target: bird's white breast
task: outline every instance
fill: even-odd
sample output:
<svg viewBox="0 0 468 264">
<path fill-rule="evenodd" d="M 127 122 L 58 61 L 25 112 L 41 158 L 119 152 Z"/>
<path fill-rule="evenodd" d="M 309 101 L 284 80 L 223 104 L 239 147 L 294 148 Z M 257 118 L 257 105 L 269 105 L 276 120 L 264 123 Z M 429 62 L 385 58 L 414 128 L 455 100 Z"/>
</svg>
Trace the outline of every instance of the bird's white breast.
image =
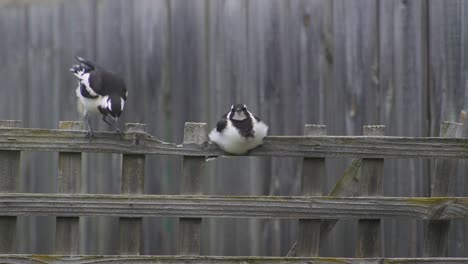
<svg viewBox="0 0 468 264">
<path fill-rule="evenodd" d="M 216 143 L 220 148 L 229 153 L 236 154 L 244 154 L 250 150 L 262 144 L 263 143 L 263 139 L 267 134 L 268 130 L 268 126 L 262 122 L 258 122 L 253 118 L 253 122 L 254 137 L 244 137 L 240 135 L 238 130 L 232 125 L 231 121 L 228 120 L 226 128 L 222 132 L 218 132 L 216 128 L 211 131 L 209 135 L 210 140 Z"/>
<path fill-rule="evenodd" d="M 108 96 L 99 96 L 96 98 L 89 98 L 83 97 L 80 91 L 80 87 L 78 86 L 75 91 L 79 101 L 80 102 L 79 107 L 79 111 L 84 113 L 82 114 L 91 113 L 99 113 L 98 106 L 101 106 L 101 108 L 106 108 L 108 103 Z"/>
</svg>

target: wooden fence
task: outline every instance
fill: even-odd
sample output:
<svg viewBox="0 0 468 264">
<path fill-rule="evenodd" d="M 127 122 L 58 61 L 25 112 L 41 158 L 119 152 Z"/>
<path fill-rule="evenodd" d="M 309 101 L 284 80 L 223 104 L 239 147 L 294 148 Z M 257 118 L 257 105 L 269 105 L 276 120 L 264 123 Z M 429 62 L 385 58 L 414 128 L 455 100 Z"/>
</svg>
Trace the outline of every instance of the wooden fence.
<svg viewBox="0 0 468 264">
<path fill-rule="evenodd" d="M 127 124 L 123 139 L 114 133 L 98 132 L 91 143 L 86 139 L 81 122 L 67 121 L 60 122 L 59 129 L 37 129 L 21 128 L 21 121 L 0 121 L 0 262 L 15 263 L 338 263 L 468 263 L 468 258 L 447 258 L 447 236 L 451 219 L 468 219 L 468 197 L 448 197 L 448 181 L 455 171 L 457 159 L 468 159 L 468 138 L 460 138 L 461 124 L 443 122 L 440 137 L 396 137 L 384 136 L 384 126 L 364 126 L 364 136 L 326 136 L 326 126 L 306 124 L 304 136 L 268 136 L 263 146 L 251 151 L 249 155 L 257 156 L 302 157 L 302 196 L 209 196 L 201 194 L 202 178 L 205 173 L 206 156 L 224 155 L 218 148 L 206 140 L 207 126 L 203 123 L 186 123 L 183 144 L 178 145 L 161 141 L 145 132 L 145 124 Z M 201 227 L 205 218 L 278 218 L 299 219 L 299 230 L 296 243 L 286 257 L 246 257 L 198 256 L 200 252 Z M 431 177 L 431 197 L 383 197 L 382 186 L 384 158 L 427 158 L 435 160 L 435 172 Z M 425 220 L 427 227 L 423 258 L 383 258 L 381 228 L 381 218 L 409 218 Z M 121 194 L 79 194 L 83 152 L 122 153 L 121 170 Z M 22 151 L 49 151 L 58 152 L 57 194 L 17 193 Z M 80 255 L 80 218 L 84 216 L 108 216 L 119 217 L 119 255 Z M 55 255 L 28 255 L 16 254 L 18 245 L 16 225 L 18 216 L 45 216 L 56 216 Z M 180 195 L 143 195 L 145 159 L 147 154 L 183 156 Z M 176 256 L 141 256 L 142 217 L 179 217 L 178 245 Z M 345 218 L 358 219 L 358 238 L 355 258 L 319 258 L 319 245 L 339 220 Z M 326 176 L 325 160 L 332 157 L 351 157 L 356 159 L 328 196 L 323 196 L 322 184 Z M 360 197 L 351 197 L 357 192 Z"/>
</svg>

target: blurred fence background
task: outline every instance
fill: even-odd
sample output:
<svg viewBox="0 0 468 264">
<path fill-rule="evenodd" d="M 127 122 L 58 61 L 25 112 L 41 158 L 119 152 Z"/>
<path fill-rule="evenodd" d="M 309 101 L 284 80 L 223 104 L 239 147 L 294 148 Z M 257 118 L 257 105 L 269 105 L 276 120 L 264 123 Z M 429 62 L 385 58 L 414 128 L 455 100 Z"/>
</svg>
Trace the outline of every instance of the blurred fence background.
<svg viewBox="0 0 468 264">
<path fill-rule="evenodd" d="M 60 120 L 79 120 L 74 92 L 77 83 L 68 69 L 74 61 L 73 55 L 82 55 L 125 77 L 130 96 L 121 122 L 139 122 L 148 124 L 148 132 L 166 141 L 181 143 L 185 121 L 207 122 L 211 127 L 232 103 L 243 102 L 269 124 L 271 135 L 302 135 L 305 123 L 326 124 L 329 135 L 360 135 L 363 124 L 386 124 L 386 136 L 438 136 L 441 120 L 465 122 L 468 60 L 468 2 L 461 0 L 230 0 L 83 0 L 77 1 L 55 0 L 0 0 L 0 119 L 22 119 L 24 127 L 56 128 Z M 210 173 L 204 179 L 204 194 L 300 195 L 299 158 L 218 158 L 208 163 Z M 297 238 L 297 220 L 211 219 L 203 226 L 202 255 L 285 255 Z M 425 196 L 429 194 L 431 165 L 428 161 L 407 159 L 385 161 L 384 196 Z M 421 257 L 423 236 L 422 223 L 415 220 L 384 220 L 384 255 L 388 257 Z M 120 160 L 117 155 L 87 154 L 85 164 L 86 172 L 82 191 L 89 193 L 118 193 L 120 189 Z M 26 192 L 56 192 L 56 153 L 25 153 L 20 190 Z M 147 162 L 145 194 L 179 194 L 181 158 L 150 156 Z M 118 235 L 117 218 L 91 217 L 83 221 L 84 231 L 81 248 L 84 254 L 113 254 Z M 20 253 L 53 253 L 54 217 L 19 217 L 19 229 L 21 233 Z M 177 219 L 145 218 L 144 223 L 144 254 L 175 254 Z M 321 250 L 321 256 L 354 256 L 357 220 L 341 220 Z M 468 225 L 466 221 L 454 220 L 450 230 L 449 256 L 468 256 Z M 328 177 L 325 192 L 329 192 L 351 161 L 339 158 L 327 162 Z M 468 196 L 467 162 L 460 161 L 458 176 L 450 183 L 452 196 Z M 96 117 L 100 129 L 108 129 Z M 464 125 L 463 137 L 468 134 Z"/>
</svg>

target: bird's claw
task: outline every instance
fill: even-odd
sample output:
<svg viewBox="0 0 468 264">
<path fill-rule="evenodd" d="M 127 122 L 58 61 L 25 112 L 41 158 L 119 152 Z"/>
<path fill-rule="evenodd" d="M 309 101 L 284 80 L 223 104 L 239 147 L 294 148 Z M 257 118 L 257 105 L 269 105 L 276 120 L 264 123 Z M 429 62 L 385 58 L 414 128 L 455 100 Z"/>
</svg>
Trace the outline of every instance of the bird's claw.
<svg viewBox="0 0 468 264">
<path fill-rule="evenodd" d="M 122 138 L 123 140 L 124 134 L 121 130 L 117 128 L 116 131 L 115 129 L 116 134 L 117 132 L 121 140 Z"/>
<path fill-rule="evenodd" d="M 94 136 L 94 133 L 92 131 L 88 131 L 85 136 L 85 138 L 89 139 L 90 144 L 91 143 Z"/>
</svg>

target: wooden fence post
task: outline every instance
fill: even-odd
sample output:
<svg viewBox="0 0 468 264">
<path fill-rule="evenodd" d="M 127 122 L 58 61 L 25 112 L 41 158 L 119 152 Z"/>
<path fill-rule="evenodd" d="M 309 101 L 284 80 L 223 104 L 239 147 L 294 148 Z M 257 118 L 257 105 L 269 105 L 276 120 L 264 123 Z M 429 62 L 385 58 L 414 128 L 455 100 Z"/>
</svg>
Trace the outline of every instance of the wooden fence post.
<svg viewBox="0 0 468 264">
<path fill-rule="evenodd" d="M 82 153 L 76 152 L 59 152 L 59 159 L 57 185 L 57 189 L 58 193 L 81 193 L 81 182 L 82 172 L 81 168 L 82 164 Z M 68 255 L 77 255 L 79 252 L 80 231 L 79 233 L 79 217 L 56 217 L 56 224 L 55 247 L 55 254 Z M 59 121 L 59 129 L 72 130 L 83 130 L 83 123 L 79 121 Z"/>
<path fill-rule="evenodd" d="M 429 220 L 428 222 L 425 240 L 424 251 L 424 257 L 442 257 L 447 256 L 448 250 L 448 235 L 450 220 Z M 437 159 L 435 162 L 434 172 L 431 176 L 431 188 L 430 197 L 443 197 L 448 196 L 448 187 L 451 180 L 456 172 L 456 166 L 459 160 L 447 159 Z M 461 137 L 462 128 L 462 124 L 450 122 L 442 122 L 440 130 L 440 137 Z"/>
<path fill-rule="evenodd" d="M 199 255 L 200 251 L 200 242 L 201 218 L 179 218 L 179 225 L 178 238 L 177 255 Z M 196 157 L 184 156 L 182 166 L 181 194 L 187 194 L 196 195 L 201 194 L 201 178 L 205 173 L 205 157 Z M 192 143 L 200 144 L 206 141 L 206 130 L 207 126 L 206 123 L 195 123 L 187 122 L 185 124 L 183 144 Z"/>
<path fill-rule="evenodd" d="M 325 158 L 304 158 L 302 165 L 302 195 L 307 196 L 323 196 L 323 180 L 325 176 Z M 301 257 L 312 256 L 318 256 L 319 252 L 320 233 L 321 221 L 320 219 L 299 219 L 298 239 L 297 250 L 297 256 Z M 326 126 L 322 125 L 314 125 L 306 124 L 305 126 L 304 135 L 309 136 L 322 136 L 326 135 Z"/>
<path fill-rule="evenodd" d="M 7 193 L 17 191 L 17 186 L 20 173 L 20 160 L 21 152 L 19 151 L 0 150 L 0 192 Z M 16 230 L 17 216 L 0 216 L 0 254 L 17 253 L 17 234 Z M 22 122 L 18 120 L 0 120 L 0 128 L 18 127 L 22 127 Z"/>
<path fill-rule="evenodd" d="M 142 194 L 144 190 L 144 180 L 146 155 L 130 154 L 122 154 L 122 174 L 121 193 L 130 195 L 135 194 Z M 125 255 L 131 254 L 134 255 L 140 255 L 142 248 L 142 217 L 135 218 L 121 217 L 119 220 L 119 235 L 120 243 L 119 241 L 120 254 Z M 146 132 L 146 124 L 128 123 L 126 126 L 126 132 Z"/>
<path fill-rule="evenodd" d="M 382 255 L 381 248 L 381 223 L 380 219 L 359 219 L 358 224 L 358 241 L 356 251 L 357 257 L 379 257 Z M 366 158 L 362 159 L 361 172 L 361 196 L 381 196 L 383 193 L 383 187 L 382 183 L 384 170 L 383 171 L 384 159 Z M 383 136 L 385 127 L 386 126 L 364 126 L 364 136 Z"/>
</svg>

